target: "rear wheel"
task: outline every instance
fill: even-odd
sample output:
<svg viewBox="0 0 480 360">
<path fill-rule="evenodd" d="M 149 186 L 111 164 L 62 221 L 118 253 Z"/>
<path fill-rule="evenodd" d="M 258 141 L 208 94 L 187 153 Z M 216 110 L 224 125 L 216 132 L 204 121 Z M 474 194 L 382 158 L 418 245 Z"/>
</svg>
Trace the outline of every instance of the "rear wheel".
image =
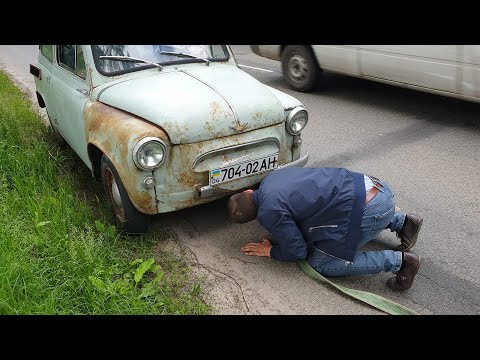
<svg viewBox="0 0 480 360">
<path fill-rule="evenodd" d="M 321 70 L 316 60 L 312 48 L 301 45 L 287 45 L 282 53 L 282 57 L 281 61 L 282 65 L 282 71 L 285 79 L 291 88 L 298 91 L 306 92 L 312 90 L 316 85 L 321 74 Z"/>
<path fill-rule="evenodd" d="M 128 195 L 115 167 L 108 157 L 102 154 L 101 165 L 101 171 L 104 190 L 115 215 L 117 226 L 129 234 L 134 234 L 138 235 L 147 232 L 150 224 L 150 216 L 140 212 L 135 208 Z"/>
</svg>

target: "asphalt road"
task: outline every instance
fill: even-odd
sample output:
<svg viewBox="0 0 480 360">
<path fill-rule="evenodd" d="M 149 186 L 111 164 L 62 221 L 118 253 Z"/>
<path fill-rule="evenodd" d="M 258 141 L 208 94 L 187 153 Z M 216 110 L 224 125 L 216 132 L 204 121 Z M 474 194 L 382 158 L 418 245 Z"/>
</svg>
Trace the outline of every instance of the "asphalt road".
<svg viewBox="0 0 480 360">
<path fill-rule="evenodd" d="M 337 166 L 367 173 L 386 180 L 396 192 L 396 203 L 402 210 L 419 214 L 424 217 L 424 225 L 414 250 L 423 257 L 423 262 L 412 288 L 408 292 L 394 293 L 385 286 L 385 281 L 392 275 L 388 274 L 333 279 L 338 284 L 379 294 L 411 308 L 422 314 L 480 314 L 480 281 L 476 270 L 480 260 L 480 192 L 480 104 L 471 103 L 334 74 L 326 74 L 322 88 L 308 94 L 291 91 L 283 80 L 279 63 L 256 56 L 247 46 L 233 45 L 233 50 L 239 63 L 245 71 L 263 83 L 297 97 L 309 111 L 309 123 L 303 134 L 303 150 L 310 153 L 309 166 Z M 192 257 L 219 282 L 212 289 L 213 299 L 219 303 L 218 313 L 281 314 L 381 314 L 375 310 L 307 277 L 295 264 L 282 263 L 269 258 L 246 257 L 238 248 L 266 233 L 257 222 L 242 225 L 228 223 L 225 214 L 225 199 L 209 204 L 155 217 L 159 232 L 167 225 L 173 227 L 180 243 L 192 251 Z M 32 84 L 27 65 L 36 57 L 37 46 L 5 46 L 0 46 L 0 64 L 28 87 Z M 399 243 L 394 234 L 386 231 L 368 248 L 377 249 L 390 248 Z"/>
</svg>

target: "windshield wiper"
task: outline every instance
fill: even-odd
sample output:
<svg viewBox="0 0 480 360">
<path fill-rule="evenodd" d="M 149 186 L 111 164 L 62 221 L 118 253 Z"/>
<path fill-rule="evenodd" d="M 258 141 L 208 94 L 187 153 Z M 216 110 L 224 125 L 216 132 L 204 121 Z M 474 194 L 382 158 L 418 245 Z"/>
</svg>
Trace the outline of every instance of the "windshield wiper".
<svg viewBox="0 0 480 360">
<path fill-rule="evenodd" d="M 179 52 L 161 51 L 161 54 L 171 55 L 174 56 L 192 58 L 199 59 L 204 61 L 205 63 L 206 61 L 206 65 L 209 66 L 210 62 L 208 59 L 193 55 Z"/>
<path fill-rule="evenodd" d="M 148 60 L 141 59 L 128 56 L 117 56 L 111 55 L 113 56 L 101 56 L 98 58 L 102 59 L 106 59 L 123 61 L 140 62 L 153 65 L 157 67 L 158 67 L 159 71 L 163 68 L 160 64 L 148 61 Z"/>
</svg>

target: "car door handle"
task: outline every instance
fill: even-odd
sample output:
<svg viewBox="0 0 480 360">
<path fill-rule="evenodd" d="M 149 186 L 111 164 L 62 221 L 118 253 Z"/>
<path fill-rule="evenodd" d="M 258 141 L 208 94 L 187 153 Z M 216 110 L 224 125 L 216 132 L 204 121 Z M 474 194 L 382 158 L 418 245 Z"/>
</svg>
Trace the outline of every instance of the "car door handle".
<svg viewBox="0 0 480 360">
<path fill-rule="evenodd" d="M 76 89 L 76 90 L 84 95 L 88 95 L 88 91 L 85 89 Z"/>
</svg>

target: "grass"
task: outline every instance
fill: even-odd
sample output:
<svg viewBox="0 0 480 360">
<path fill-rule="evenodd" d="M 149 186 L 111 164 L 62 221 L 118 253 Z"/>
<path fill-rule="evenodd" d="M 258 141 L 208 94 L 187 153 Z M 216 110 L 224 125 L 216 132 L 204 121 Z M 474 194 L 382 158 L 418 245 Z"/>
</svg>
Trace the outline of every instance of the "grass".
<svg viewBox="0 0 480 360">
<path fill-rule="evenodd" d="M 56 144 L 54 135 L 30 104 L 26 95 L 16 87 L 4 73 L 0 72 L 0 314 L 207 314 L 211 307 L 202 300 L 201 285 L 192 275 L 182 258 L 175 253 L 155 250 L 172 235 L 166 228 L 161 237 L 158 231 L 142 237 L 129 238 L 121 234 L 112 224 L 112 216 L 102 192 L 101 185 L 94 180 L 89 170 L 70 149 L 60 149 Z"/>
</svg>

